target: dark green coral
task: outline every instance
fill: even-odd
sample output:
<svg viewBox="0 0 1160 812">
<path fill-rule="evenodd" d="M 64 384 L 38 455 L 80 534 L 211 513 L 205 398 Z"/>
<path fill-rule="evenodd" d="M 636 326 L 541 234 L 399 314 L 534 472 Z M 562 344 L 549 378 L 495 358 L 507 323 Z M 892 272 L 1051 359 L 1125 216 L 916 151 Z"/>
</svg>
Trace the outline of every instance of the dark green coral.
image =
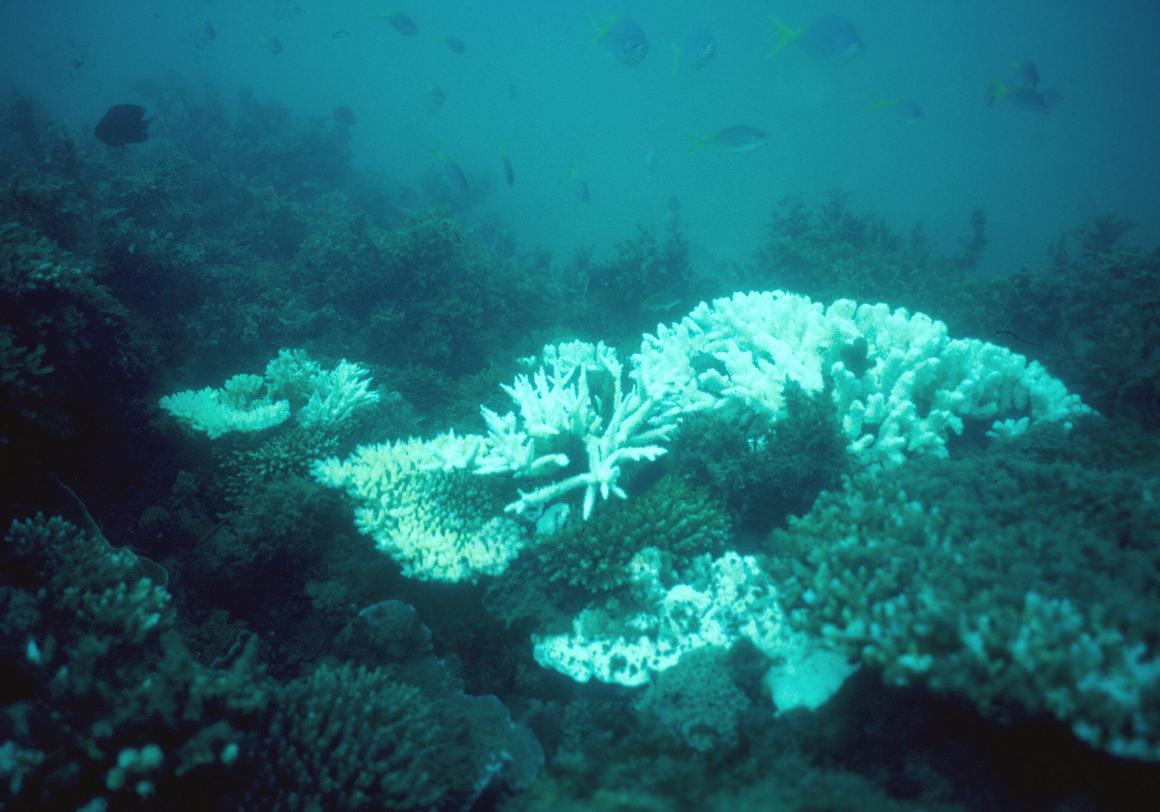
<svg viewBox="0 0 1160 812">
<path fill-rule="evenodd" d="M 703 488 L 679 476 L 671 475 L 663 478 L 646 491 L 625 501 L 614 501 L 585 521 L 572 520 L 558 532 L 533 546 L 530 556 L 549 581 L 593 591 L 604 591 L 616 588 L 628 581 L 627 565 L 634 555 L 647 547 L 654 547 L 683 558 L 707 552 L 719 553 L 727 543 L 731 526 L 721 504 Z"/>
<path fill-rule="evenodd" d="M 433 766 L 440 731 L 429 703 L 416 687 L 394 680 L 383 670 L 345 664 L 340 666 L 322 665 L 309 675 L 287 683 L 278 690 L 276 709 L 262 742 L 263 766 L 248 796 L 249 806 L 272 810 L 350 810 L 373 809 L 420 810 L 437 808 L 448 788 Z"/>
<path fill-rule="evenodd" d="M 245 729 L 262 711 L 266 698 L 264 683 L 254 661 L 255 650 L 248 646 L 230 667 L 211 669 L 197 664 L 176 632 L 168 591 L 148 576 L 157 569 L 143 565 L 134 554 L 58 519 L 39 517 L 14 523 L 0 549 L 0 607 L 4 608 L 0 645 L 14 655 L 7 664 L 0 694 L 0 740 L 42 757 L 21 776 L 20 802 L 41 808 L 76 808 L 97 797 L 124 807 L 171 792 L 204 803 L 209 786 L 227 794 L 241 753 L 247 752 Z"/>
<path fill-rule="evenodd" d="M 740 528 L 761 534 L 782 523 L 787 516 L 806 512 L 819 492 L 836 486 L 849 461 L 828 391 L 812 396 L 791 381 L 785 387 L 785 415 L 776 419 L 731 406 L 690 417 L 683 425 L 670 455 L 676 466 L 704 484 L 726 505 Z"/>
<path fill-rule="evenodd" d="M 1160 479 L 1156 446 L 1128 451 L 1095 421 L 1085 421 L 1072 437 L 1055 425 L 1017 442 L 950 460 L 922 458 L 889 473 L 858 474 L 840 491 L 823 495 L 810 513 L 771 536 L 768 563 L 789 617 L 800 627 L 825 636 L 897 684 L 922 683 L 937 690 L 966 695 L 984 712 L 1003 717 L 1048 712 L 1073 725 L 1084 740 L 1121 755 L 1160 753 L 1160 713 L 1156 663 L 1160 663 L 1160 606 L 1154 595 L 1160 572 L 1160 510 L 1151 495 Z M 1129 697 L 1139 689 L 1138 705 Z"/>
</svg>

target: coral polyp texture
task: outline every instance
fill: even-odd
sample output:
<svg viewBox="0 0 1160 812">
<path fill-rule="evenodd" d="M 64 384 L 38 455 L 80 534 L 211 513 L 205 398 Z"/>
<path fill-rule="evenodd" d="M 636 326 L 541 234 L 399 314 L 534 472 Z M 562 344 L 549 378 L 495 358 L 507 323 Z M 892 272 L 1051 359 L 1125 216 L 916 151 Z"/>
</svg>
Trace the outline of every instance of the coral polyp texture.
<svg viewBox="0 0 1160 812">
<path fill-rule="evenodd" d="M 652 673 L 674 667 L 684 654 L 711 646 L 727 648 L 742 638 L 752 641 L 760 651 L 771 652 L 778 648 L 786 634 L 774 584 L 752 557 L 729 552 L 717 558 L 707 555 L 699 557 L 675 584 L 668 584 L 664 557 L 655 549 L 645 549 L 630 563 L 633 610 L 625 616 L 604 606 L 588 607 L 575 618 L 570 633 L 533 636 L 535 660 L 582 682 L 596 680 L 630 686 L 647 684 Z M 614 600 L 618 608 L 625 602 Z"/>
<path fill-rule="evenodd" d="M 371 388 L 370 371 L 343 358 L 331 371 L 325 370 L 302 350 L 282 349 L 278 356 L 267 364 L 264 375 L 238 374 L 228 379 L 221 388 L 206 387 L 199 390 L 186 390 L 160 398 L 161 407 L 189 427 L 214 439 L 231 432 L 258 432 L 282 424 L 294 414 L 299 424 L 306 428 L 332 428 L 348 420 L 356 411 L 378 403 L 381 396 Z"/>
<path fill-rule="evenodd" d="M 974 339 L 951 339 L 944 324 L 920 313 L 843 299 L 826 306 L 783 291 L 740 293 L 699 305 L 687 317 L 644 338 L 640 353 L 634 357 L 634 377 L 647 395 L 665 404 L 665 414 L 676 415 L 712 408 L 731 400 L 776 417 L 783 415 L 785 383 L 793 381 L 810 394 L 829 389 L 851 451 L 862 464 L 900 465 L 908 456 L 928 454 L 945 457 L 948 435 L 961 434 L 967 421 L 988 421 L 991 435 L 1011 436 L 1024 430 L 1031 422 L 1064 420 L 1091 411 L 1035 361 L 1001 347 Z"/>
<path fill-rule="evenodd" d="M 825 638 L 858 661 L 880 668 L 885 680 L 896 685 L 918 684 L 969 698 L 983 713 L 1006 720 L 1047 712 L 1070 726 L 1077 737 L 1116 756 L 1160 761 L 1160 655 L 1155 636 L 1160 620 L 1155 598 L 1155 573 L 1160 565 L 1160 514 L 1151 490 L 1130 475 L 1097 470 L 1083 452 L 1067 452 L 1076 459 L 1046 462 L 1014 447 L 957 459 L 916 461 L 895 472 L 867 471 L 851 479 L 843 490 L 822 495 L 810 512 L 772 535 L 766 568 L 779 585 L 788 624 Z"/>
<path fill-rule="evenodd" d="M 377 546 L 401 564 L 405 575 L 423 580 L 452 581 L 473 580 L 482 575 L 500 573 L 526 542 L 525 528 L 503 513 L 505 493 L 498 480 L 474 476 L 468 468 L 485 442 L 479 436 L 459 436 L 448 433 L 428 442 L 414 439 L 359 447 L 347 460 L 327 459 L 316 462 L 312 474 L 323 484 L 344 490 L 357 504 L 354 522 L 360 531 L 374 539 Z"/>
</svg>

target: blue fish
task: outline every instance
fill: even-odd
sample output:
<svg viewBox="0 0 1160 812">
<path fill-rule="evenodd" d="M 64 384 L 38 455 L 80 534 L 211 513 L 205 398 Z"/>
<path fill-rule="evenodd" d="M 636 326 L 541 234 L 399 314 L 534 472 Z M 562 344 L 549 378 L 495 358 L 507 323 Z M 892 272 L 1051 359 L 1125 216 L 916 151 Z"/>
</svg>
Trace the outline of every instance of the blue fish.
<svg viewBox="0 0 1160 812">
<path fill-rule="evenodd" d="M 503 171 L 505 180 L 507 185 L 510 186 L 514 185 L 514 171 L 510 159 L 505 154 L 502 158 Z"/>
<path fill-rule="evenodd" d="M 280 54 L 283 50 L 283 45 L 278 37 L 269 37 L 266 41 L 267 46 L 271 54 L 276 55 Z"/>
<path fill-rule="evenodd" d="M 646 57 L 649 50 L 649 42 L 641 27 L 632 17 L 623 16 L 599 25 L 590 16 L 590 21 L 596 33 L 596 41 L 605 45 L 619 62 L 627 66 L 638 66 Z"/>
<path fill-rule="evenodd" d="M 1039 80 L 1039 74 L 1037 66 L 1033 61 L 1028 60 L 1016 64 L 1015 80 L 1017 84 L 1026 87 L 1034 88 L 1038 86 Z"/>
<path fill-rule="evenodd" d="M 581 178 L 573 176 L 573 187 L 576 197 L 581 201 L 587 203 L 590 201 L 590 190 L 586 182 Z"/>
<path fill-rule="evenodd" d="M 745 152 L 759 148 L 767 143 L 768 137 L 766 133 L 758 128 L 748 125 L 734 125 L 720 130 L 712 135 L 695 137 L 693 146 L 694 150 L 709 146 L 725 151 L 734 152 Z"/>
<path fill-rule="evenodd" d="M 441 150 L 437 150 L 435 154 L 440 163 L 441 168 L 445 177 L 450 184 L 459 194 L 466 195 L 469 191 L 469 184 L 466 175 L 460 167 L 451 157 Z"/>
<path fill-rule="evenodd" d="M 418 29 L 414 21 L 406 14 L 394 12 L 381 12 L 376 16 L 380 19 L 384 20 L 388 23 L 399 33 L 404 36 L 411 37 L 417 35 Z"/>
<path fill-rule="evenodd" d="M 706 28 L 697 28 L 690 32 L 685 38 L 681 44 L 673 46 L 674 55 L 673 74 L 677 73 L 680 65 L 684 65 L 691 70 L 698 70 L 706 66 L 712 59 L 716 52 L 716 40 Z"/>
<path fill-rule="evenodd" d="M 868 109 L 872 111 L 889 109 L 900 118 L 908 123 L 915 123 L 925 118 L 925 111 L 918 103 L 910 99 L 898 98 L 889 98 L 885 99 L 877 99 Z"/>
<path fill-rule="evenodd" d="M 450 51 L 456 54 L 461 54 L 465 53 L 466 47 L 464 41 L 458 37 L 454 36 L 447 36 L 444 40 L 445 44 Z"/>
<path fill-rule="evenodd" d="M 770 56 L 775 56 L 791 44 L 795 44 L 811 58 L 820 61 L 843 61 L 856 55 L 863 50 L 864 44 L 860 34 L 850 21 L 836 14 L 831 14 L 823 17 L 805 29 L 793 29 L 777 18 L 771 18 L 774 25 L 778 30 L 779 38 L 772 50 Z"/>
<path fill-rule="evenodd" d="M 1060 94 L 1054 90 L 1046 89 L 1042 90 L 1032 86 L 1010 85 L 992 80 L 987 86 L 986 103 L 989 107 L 999 100 L 1005 100 L 1018 109 L 1039 114 L 1046 114 L 1060 99 Z"/>
<path fill-rule="evenodd" d="M 925 119 L 925 111 L 923 107 L 913 100 L 903 99 L 896 104 L 893 109 L 898 116 L 908 123 L 914 123 Z"/>
</svg>

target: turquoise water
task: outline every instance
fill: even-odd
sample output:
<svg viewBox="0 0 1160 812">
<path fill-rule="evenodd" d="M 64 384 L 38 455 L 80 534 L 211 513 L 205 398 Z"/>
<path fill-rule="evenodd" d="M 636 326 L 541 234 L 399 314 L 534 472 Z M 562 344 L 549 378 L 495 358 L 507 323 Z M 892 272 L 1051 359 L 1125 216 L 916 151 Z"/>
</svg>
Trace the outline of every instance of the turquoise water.
<svg viewBox="0 0 1160 812">
<path fill-rule="evenodd" d="M 0 758 L 0 809 L 569 810 L 1149 810 L 1160 786 L 1160 216 L 1156 146 L 1159 10 L 1150 3 L 1014 2 L 713 3 L 427 2 L 409 7 L 349 1 L 0 2 Z"/>
<path fill-rule="evenodd" d="M 1160 230 L 1155 200 L 1156 12 L 1150 4 L 898 2 L 871 4 L 639 2 L 630 7 L 569 4 L 431 2 L 411 11 L 420 33 L 407 39 L 375 17 L 376 3 L 208 3 L 165 4 L 7 3 L 3 77 L 43 97 L 55 112 L 76 122 L 94 120 L 109 103 L 142 98 L 134 85 L 176 71 L 190 81 L 207 80 L 229 97 L 244 86 L 303 115 L 324 115 L 336 104 L 349 104 L 359 117 L 352 144 L 358 166 L 409 183 L 431 167 L 433 150 L 443 148 L 479 183 L 500 183 L 499 147 L 505 148 L 519 172 L 519 189 L 497 189 L 487 202 L 524 241 L 564 248 L 593 243 L 633 222 L 660 222 L 668 196 L 676 194 L 687 207 L 691 239 L 710 261 L 746 258 L 759 242 L 769 206 L 788 193 L 818 195 L 834 185 L 850 191 L 855 202 L 904 225 L 921 220 L 944 242 L 959 235 L 972 207 L 982 206 L 990 215 L 992 247 L 985 264 L 992 273 L 1045 264 L 1042 246 L 1079 220 L 1111 210 L 1137 223 L 1136 238 L 1148 243 Z M 844 13 L 861 31 L 865 51 L 850 60 L 817 61 L 795 47 L 770 60 L 775 14 L 793 27 L 806 27 L 826 13 Z M 1057 88 L 1062 100 L 1046 117 L 983 102 L 988 78 L 1004 79 L 1024 59 L 1037 63 L 1044 87 Z M 594 40 L 587 12 L 602 20 L 629 13 L 638 19 L 650 42 L 649 56 L 637 67 L 625 67 Z M 690 137 L 741 122 L 759 126 L 771 135 L 767 150 L 741 156 L 690 152 Z M 672 74 L 672 46 L 700 25 L 720 44 L 706 68 Z M 886 111 L 867 112 L 875 98 L 915 99 L 927 115 L 913 126 Z M 593 188 L 591 205 L 578 208 L 569 182 L 574 170 Z M 448 100 L 436 110 L 430 102 L 429 87 L 442 87 Z M 468 48 L 454 55 L 441 40 L 459 36 Z M 275 57 L 265 45 L 272 36 L 285 46 Z M 217 38 L 203 43 L 205 23 L 212 23 Z"/>
</svg>

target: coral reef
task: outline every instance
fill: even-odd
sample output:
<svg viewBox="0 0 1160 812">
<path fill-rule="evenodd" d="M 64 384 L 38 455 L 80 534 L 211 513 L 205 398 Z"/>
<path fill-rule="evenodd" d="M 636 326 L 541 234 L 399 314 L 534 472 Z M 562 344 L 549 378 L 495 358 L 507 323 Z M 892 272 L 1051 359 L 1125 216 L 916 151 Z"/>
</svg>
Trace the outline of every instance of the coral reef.
<svg viewBox="0 0 1160 812">
<path fill-rule="evenodd" d="M 981 274 L 990 223 L 978 208 L 951 256 L 940 256 L 920 227 L 901 234 L 836 191 L 816 210 L 790 198 L 775 215 L 765 252 L 755 267 L 692 260 L 676 198 L 667 223 L 561 257 L 519 246 L 488 200 L 496 189 L 474 171 L 469 195 L 453 195 L 436 168 L 412 186 L 359 171 L 349 160 L 361 130 L 249 95 L 233 100 L 176 74 L 132 84 L 151 109 L 150 143 L 112 151 L 17 93 L 0 102 L 0 460 L 6 486 L 0 550 L 0 808 L 199 808 L 630 809 L 845 808 L 1125 808 L 1158 792 L 1155 516 L 1158 254 L 1120 244 L 1130 223 L 1101 216 L 1060 237 L 1045 269 Z M 225 379 L 225 386 L 166 397 L 162 393 Z"/>
<path fill-rule="evenodd" d="M 792 381 L 811 394 L 829 385 L 848 448 L 861 465 L 897 466 L 913 455 L 945 456 L 948 434 L 962 434 L 968 420 L 982 421 L 994 433 L 1006 435 L 1021 432 L 1031 420 L 1061 421 L 1090 410 L 1036 362 L 992 344 L 971 339 L 950 339 L 944 324 L 906 310 L 840 300 L 827 307 L 800 296 L 776 291 L 738 294 L 699 305 L 687 318 L 644 338 L 641 352 L 634 357 L 634 376 L 648 397 L 661 401 L 669 413 L 690 413 L 713 408 L 733 399 L 745 407 L 778 418 L 784 414 L 786 385 Z"/>
<path fill-rule="evenodd" d="M 13 524 L 1 548 L 0 604 L 5 607 L 2 630 L 4 649 L 13 652 L 3 694 L 0 737 L 20 765 L 8 781 L 9 799 L 26 807 L 78 808 L 90 802 L 130 807 L 157 797 L 182 794 L 191 802 L 206 801 L 208 791 L 228 792 L 247 744 L 247 730 L 263 711 L 268 697 L 250 649 L 227 668 L 211 669 L 198 665 L 175 632 L 168 591 L 145 575 L 149 571 L 134 554 L 83 532 L 57 518 L 39 517 Z"/>
<path fill-rule="evenodd" d="M 186 390 L 162 397 L 160 406 L 188 426 L 215 439 L 229 432 L 260 432 L 278 425 L 290 418 L 293 409 L 297 422 L 306 429 L 320 428 L 334 432 L 356 412 L 379 403 L 380 394 L 370 388 L 370 372 L 360 365 L 341 359 L 332 371 L 325 371 L 303 351 L 282 349 L 278 356 L 267 364 L 264 376 L 245 374 L 234 375 L 219 389 Z"/>
<path fill-rule="evenodd" d="M 333 457 L 317 462 L 312 470 L 313 476 L 324 485 L 345 490 L 356 502 L 355 525 L 402 565 L 404 574 L 415 578 L 450 581 L 467 580 L 501 571 L 526 542 L 526 531 L 517 523 L 503 515 L 504 490 L 498 480 L 476 477 L 467 468 L 476 457 L 484 438 L 473 436 L 457 436 L 451 433 L 429 442 L 413 440 L 359 447 L 345 462 Z"/>
<path fill-rule="evenodd" d="M 1004 718 L 1047 712 L 1068 723 L 1079 738 L 1122 757 L 1160 759 L 1160 742 L 1155 733 L 1160 712 L 1160 656 L 1153 637 L 1160 621 L 1151 592 L 1158 561 L 1154 540 L 1160 536 L 1160 515 L 1150 494 L 1158 481 L 1154 464 L 1147 479 L 1093 467 L 1089 459 L 1058 446 L 1055 461 L 1037 459 L 1039 451 L 1008 442 L 995 450 L 949 460 L 919 459 L 893 473 L 867 472 L 852 478 L 843 490 L 823 495 L 810 513 L 772 535 L 767 568 L 780 587 L 785 610 L 796 626 L 821 635 L 861 661 L 878 667 L 891 684 L 919 684 L 969 697 L 982 712 Z"/>
<path fill-rule="evenodd" d="M 634 700 L 633 707 L 650 724 L 658 725 L 693 750 L 701 753 L 731 749 L 737 745 L 741 718 L 753 708 L 750 697 L 736 685 L 728 668 L 727 653 L 722 649 L 707 647 L 687 652 L 675 667 L 658 673 L 646 692 Z"/>
<path fill-rule="evenodd" d="M 560 671 L 581 683 L 592 679 L 629 686 L 647 684 L 652 673 L 674 667 L 685 653 L 709 646 L 728 647 L 744 637 L 765 651 L 775 651 L 781 643 L 783 622 L 775 597 L 776 589 L 754 559 L 729 552 L 719 557 L 700 556 L 680 573 L 671 570 L 658 550 L 648 549 L 638 552 L 630 566 L 633 593 L 630 599 L 614 598 L 585 609 L 574 619 L 570 633 L 533 636 L 535 658 L 540 664 Z"/>
<path fill-rule="evenodd" d="M 417 688 L 394 680 L 384 671 L 346 665 L 335 667 L 324 664 L 307 676 L 280 686 L 274 697 L 275 710 L 259 746 L 268 756 L 245 800 L 246 805 L 275 810 L 321 809 L 354 810 L 391 808 L 404 811 L 437 809 L 449 791 L 448 777 L 437 771 L 435 750 L 442 735 L 432 709 Z"/>
</svg>

